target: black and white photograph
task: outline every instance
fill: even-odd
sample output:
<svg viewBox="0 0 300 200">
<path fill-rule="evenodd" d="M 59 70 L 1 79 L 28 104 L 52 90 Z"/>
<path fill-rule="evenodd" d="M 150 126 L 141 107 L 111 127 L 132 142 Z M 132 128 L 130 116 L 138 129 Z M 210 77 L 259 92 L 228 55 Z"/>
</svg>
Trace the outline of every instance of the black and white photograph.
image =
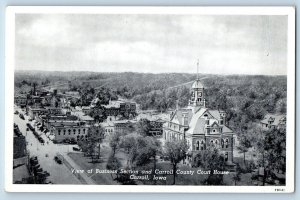
<svg viewBox="0 0 300 200">
<path fill-rule="evenodd" d="M 8 191 L 31 191 L 104 192 L 257 192 L 294 192 L 295 88 L 295 12 L 293 7 L 207 7 L 42 7 L 9 7 L 7 16 L 10 23 L 7 27 L 10 36 L 6 42 L 6 146 L 6 183 Z"/>
</svg>

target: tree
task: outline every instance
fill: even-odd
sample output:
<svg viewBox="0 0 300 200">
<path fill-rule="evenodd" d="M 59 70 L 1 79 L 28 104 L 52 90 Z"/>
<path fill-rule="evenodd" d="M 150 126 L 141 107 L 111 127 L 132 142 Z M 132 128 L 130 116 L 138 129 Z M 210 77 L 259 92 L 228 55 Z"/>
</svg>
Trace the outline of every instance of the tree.
<svg viewBox="0 0 300 200">
<path fill-rule="evenodd" d="M 170 160 L 173 167 L 173 185 L 175 185 L 176 173 L 178 163 L 183 160 L 186 156 L 186 155 L 188 148 L 188 147 L 185 140 L 174 140 L 172 141 L 167 141 L 165 144 L 165 152 L 164 152 L 167 157 L 169 157 Z"/>
<path fill-rule="evenodd" d="M 136 126 L 137 131 L 140 135 L 145 136 L 149 136 L 149 133 L 151 129 L 150 121 L 147 119 L 140 119 Z"/>
<path fill-rule="evenodd" d="M 242 170 L 239 164 L 237 164 L 235 173 L 233 177 L 232 178 L 233 182 L 234 180 L 234 185 L 238 184 L 236 183 L 240 181 L 241 181 L 241 176 Z"/>
<path fill-rule="evenodd" d="M 154 171 L 156 168 L 156 157 L 160 152 L 161 154 L 161 143 L 156 138 L 147 136 L 148 137 L 140 137 L 138 140 L 139 143 L 145 145 L 138 145 L 138 149 L 137 154 L 138 154 L 136 160 L 136 165 L 145 165 L 151 161 L 152 159 L 153 161 L 153 165 Z"/>
<path fill-rule="evenodd" d="M 121 163 L 118 158 L 117 158 L 113 155 L 111 155 L 108 159 L 106 167 L 109 170 L 114 170 L 118 171 L 121 166 Z M 113 176 L 111 175 L 114 173 L 110 173 L 113 180 L 114 180 Z M 116 179 L 118 179 L 118 172 L 117 175 Z"/>
<path fill-rule="evenodd" d="M 137 138 L 141 138 L 142 136 L 135 133 L 130 133 L 132 134 L 128 134 L 123 137 L 122 138 L 120 145 L 120 147 L 124 149 L 128 156 L 127 157 L 127 165 L 128 167 L 132 165 L 137 155 L 137 153 L 138 145 L 144 145 L 142 144 L 138 144 L 137 140 Z"/>
<path fill-rule="evenodd" d="M 77 142 L 78 145 L 81 149 L 84 154 L 84 156 L 88 156 L 90 156 L 86 154 L 88 154 L 88 145 L 86 141 L 84 140 L 79 139 Z"/>
<path fill-rule="evenodd" d="M 258 160 L 261 166 L 264 170 L 263 179 L 263 186 L 266 182 L 268 179 L 270 183 L 276 179 L 282 182 L 285 181 L 280 178 L 276 175 L 280 172 L 281 174 L 285 174 L 286 168 L 286 128 L 274 128 L 276 127 L 266 130 L 258 129 L 256 133 L 257 137 L 257 141 L 255 144 L 255 146 L 260 155 Z"/>
<path fill-rule="evenodd" d="M 243 153 L 244 163 L 245 166 L 246 164 L 246 158 L 245 156 L 249 149 L 250 148 L 252 147 L 251 141 L 245 136 L 241 136 L 239 142 L 239 146 L 237 148 L 241 154 L 242 153 Z"/>
<path fill-rule="evenodd" d="M 110 137 L 109 144 L 112 149 L 113 153 L 112 151 L 112 157 L 114 157 L 117 149 L 118 149 L 121 141 L 121 134 L 117 132 L 113 134 Z"/>
<path fill-rule="evenodd" d="M 194 156 L 194 160 L 193 165 L 195 167 L 199 167 L 202 169 L 211 171 L 208 177 L 204 182 L 204 184 L 211 185 L 222 185 L 223 183 L 223 175 L 221 174 L 213 174 L 214 170 L 224 171 L 225 167 L 225 159 L 219 152 L 217 148 L 212 147 L 205 150 L 201 151 Z"/>
<path fill-rule="evenodd" d="M 94 162 L 94 159 L 96 155 L 98 159 L 100 159 L 101 147 L 101 143 L 104 137 L 104 129 L 100 126 L 91 126 L 88 131 L 87 138 L 87 149 L 88 155 L 90 155 L 92 159 L 92 162 Z"/>
</svg>

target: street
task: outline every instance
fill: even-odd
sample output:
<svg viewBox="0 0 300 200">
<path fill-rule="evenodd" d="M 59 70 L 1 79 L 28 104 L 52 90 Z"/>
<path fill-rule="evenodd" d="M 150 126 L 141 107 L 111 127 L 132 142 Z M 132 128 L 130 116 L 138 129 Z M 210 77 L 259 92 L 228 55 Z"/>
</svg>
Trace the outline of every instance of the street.
<svg viewBox="0 0 300 200">
<path fill-rule="evenodd" d="M 18 126 L 23 135 L 25 135 L 27 143 L 27 149 L 31 157 L 32 156 L 37 156 L 40 166 L 46 171 L 50 173 L 50 176 L 46 179 L 55 184 L 82 184 L 71 172 L 64 164 L 59 164 L 55 162 L 54 158 L 58 152 L 59 154 L 65 155 L 69 152 L 73 151 L 73 147 L 77 145 L 55 144 L 47 138 L 45 134 L 38 130 L 37 127 L 33 126 L 45 141 L 44 145 L 38 141 L 30 130 L 26 131 L 27 128 L 26 123 L 34 124 L 34 120 L 30 122 L 28 116 L 26 116 L 24 111 L 19 108 L 15 106 L 15 110 L 24 115 L 25 120 L 21 119 L 18 114 L 14 114 L 14 121 Z"/>
</svg>

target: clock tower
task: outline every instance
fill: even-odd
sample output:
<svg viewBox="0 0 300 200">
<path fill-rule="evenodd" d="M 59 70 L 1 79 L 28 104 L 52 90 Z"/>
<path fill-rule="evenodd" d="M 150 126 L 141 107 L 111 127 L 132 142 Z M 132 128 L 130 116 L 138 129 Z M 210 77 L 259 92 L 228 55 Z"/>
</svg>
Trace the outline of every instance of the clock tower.
<svg viewBox="0 0 300 200">
<path fill-rule="evenodd" d="M 204 87 L 201 82 L 198 76 L 198 72 L 199 62 L 197 62 L 197 78 L 193 84 L 192 83 L 192 87 L 191 96 L 189 102 L 189 106 L 194 107 L 200 108 L 204 108 L 206 107 L 205 103 L 206 104 L 204 96 Z"/>
</svg>

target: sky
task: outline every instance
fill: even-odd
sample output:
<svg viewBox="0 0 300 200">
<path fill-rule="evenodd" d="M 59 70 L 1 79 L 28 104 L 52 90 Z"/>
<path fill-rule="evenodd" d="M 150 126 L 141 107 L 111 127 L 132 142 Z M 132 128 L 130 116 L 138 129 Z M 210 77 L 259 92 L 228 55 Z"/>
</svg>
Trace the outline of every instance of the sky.
<svg viewBox="0 0 300 200">
<path fill-rule="evenodd" d="M 78 71 L 115 72 L 166 73 L 172 72 L 179 73 L 197 73 L 197 60 L 199 60 L 199 73 L 210 74 L 243 74 L 286 75 L 287 71 L 287 16 L 244 16 L 184 15 L 140 15 L 66 14 L 16 14 L 15 49 L 15 70 Z"/>
</svg>

